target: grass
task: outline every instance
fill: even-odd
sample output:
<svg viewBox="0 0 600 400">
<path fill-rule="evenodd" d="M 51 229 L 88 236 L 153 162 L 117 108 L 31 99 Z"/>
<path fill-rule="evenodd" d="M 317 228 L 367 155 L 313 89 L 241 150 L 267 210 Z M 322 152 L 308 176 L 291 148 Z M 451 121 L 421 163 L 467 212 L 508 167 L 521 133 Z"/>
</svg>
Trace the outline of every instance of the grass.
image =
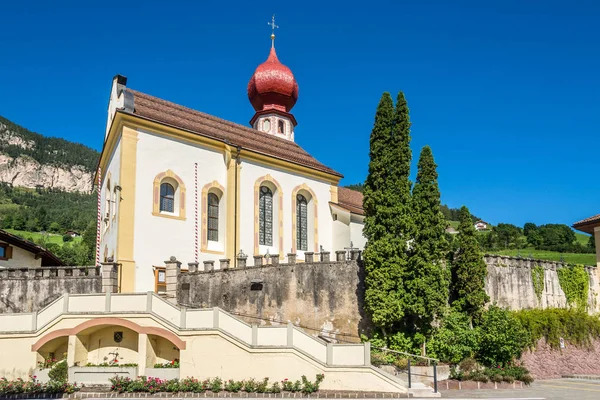
<svg viewBox="0 0 600 400">
<path fill-rule="evenodd" d="M 452 228 L 457 229 L 459 225 L 460 222 L 458 221 L 447 221 L 448 223 Z"/>
<path fill-rule="evenodd" d="M 55 243 L 62 246 L 64 244 L 62 235 L 58 234 L 35 232 L 24 231 L 11 229 L 4 229 L 10 233 L 19 236 L 25 239 L 30 240 L 37 242 L 45 235 L 47 236 L 47 241 L 50 243 Z M 83 239 L 80 237 L 75 237 L 70 243 L 77 243 Z"/>
<path fill-rule="evenodd" d="M 576 242 L 577 242 L 585 246 L 587 246 L 589 239 L 590 235 L 584 233 L 576 232 L 575 231 L 576 238 Z"/>
<path fill-rule="evenodd" d="M 537 250 L 528 248 L 519 250 L 515 249 L 490 251 L 490 253 L 501 255 L 516 256 L 520 254 L 521 257 L 530 257 L 535 259 L 555 261 L 560 261 L 561 257 L 561 253 L 552 251 Z M 563 261 L 571 264 L 596 265 L 596 258 L 595 254 L 566 253 L 562 253 Z"/>
</svg>

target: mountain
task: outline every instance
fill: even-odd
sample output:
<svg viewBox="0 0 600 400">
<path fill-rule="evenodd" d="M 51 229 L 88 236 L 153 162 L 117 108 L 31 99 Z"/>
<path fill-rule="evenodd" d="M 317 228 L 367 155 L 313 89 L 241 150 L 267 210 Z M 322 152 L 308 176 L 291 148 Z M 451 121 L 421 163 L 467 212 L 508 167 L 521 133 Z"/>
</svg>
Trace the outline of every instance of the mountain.
<svg viewBox="0 0 600 400">
<path fill-rule="evenodd" d="M 90 193 L 93 185 L 93 176 L 99 157 L 98 152 L 86 146 L 59 138 L 47 137 L 30 131 L 0 116 L 0 182 L 5 182 L 17 187 L 54 189 L 70 192 Z"/>
</svg>

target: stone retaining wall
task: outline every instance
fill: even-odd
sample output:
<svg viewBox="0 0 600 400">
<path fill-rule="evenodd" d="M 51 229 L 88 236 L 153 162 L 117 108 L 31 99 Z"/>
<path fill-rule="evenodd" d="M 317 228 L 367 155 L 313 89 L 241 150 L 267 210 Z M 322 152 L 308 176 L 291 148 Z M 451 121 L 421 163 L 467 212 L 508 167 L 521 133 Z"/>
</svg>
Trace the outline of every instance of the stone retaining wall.
<svg viewBox="0 0 600 400">
<path fill-rule="evenodd" d="M 76 267 L 48 267 L 26 268 L 6 268 L 0 269 L 0 313 L 34 312 L 41 309 L 65 293 L 73 294 L 94 293 L 102 293 L 102 281 L 99 267 Z"/>
<path fill-rule="evenodd" d="M 566 307 L 566 297 L 560 285 L 557 270 L 568 266 L 568 264 L 559 262 L 492 255 L 485 255 L 485 261 L 487 266 L 486 289 L 492 303 L 515 310 L 530 308 L 561 308 Z M 590 285 L 588 297 L 588 311 L 592 313 L 600 311 L 596 296 L 600 291 L 599 281 L 596 267 L 587 266 L 585 267 L 590 279 Z M 538 265 L 544 269 L 544 287 L 540 299 L 537 298 L 534 288 L 531 269 Z"/>
</svg>

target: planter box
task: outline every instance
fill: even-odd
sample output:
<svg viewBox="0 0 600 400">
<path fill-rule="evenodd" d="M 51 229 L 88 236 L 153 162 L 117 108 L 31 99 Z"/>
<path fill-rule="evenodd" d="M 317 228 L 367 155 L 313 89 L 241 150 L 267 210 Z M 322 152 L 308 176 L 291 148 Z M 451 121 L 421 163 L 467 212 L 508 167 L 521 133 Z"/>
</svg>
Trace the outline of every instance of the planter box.
<svg viewBox="0 0 600 400">
<path fill-rule="evenodd" d="M 117 366 L 111 367 L 87 367 L 73 366 L 68 369 L 69 382 L 76 382 L 82 384 L 110 384 L 109 379 L 115 377 L 115 376 L 126 377 L 133 379 L 137 378 L 137 367 L 121 367 Z"/>
<path fill-rule="evenodd" d="M 180 368 L 146 368 L 145 376 L 150 377 L 157 378 L 165 380 L 180 379 Z"/>
<path fill-rule="evenodd" d="M 37 368 L 33 371 L 32 375 L 36 377 L 37 381 L 41 383 L 46 383 L 50 380 L 49 375 L 50 368 L 41 369 Z"/>
</svg>

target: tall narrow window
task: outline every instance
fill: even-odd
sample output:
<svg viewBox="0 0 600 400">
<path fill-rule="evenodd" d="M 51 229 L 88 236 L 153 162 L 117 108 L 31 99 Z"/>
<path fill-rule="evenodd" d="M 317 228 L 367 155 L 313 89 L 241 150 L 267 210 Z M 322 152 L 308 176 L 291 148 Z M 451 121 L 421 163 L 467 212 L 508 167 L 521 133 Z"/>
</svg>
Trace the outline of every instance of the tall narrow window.
<svg viewBox="0 0 600 400">
<path fill-rule="evenodd" d="M 271 190 L 265 186 L 260 186 L 259 203 L 259 244 L 270 246 L 272 245 L 273 220 L 273 195 Z"/>
<path fill-rule="evenodd" d="M 171 184 L 167 183 L 162 183 L 160 186 L 160 212 L 169 212 L 174 213 L 174 206 L 175 192 L 174 188 Z"/>
<path fill-rule="evenodd" d="M 296 208 L 297 228 L 297 250 L 308 251 L 308 239 L 307 200 L 303 195 L 299 194 L 297 196 Z"/>
<path fill-rule="evenodd" d="M 284 134 L 282 133 L 284 133 L 284 122 L 282 120 L 278 120 L 278 133 Z"/>
<path fill-rule="evenodd" d="M 207 237 L 209 241 L 218 241 L 219 209 L 219 200 L 216 194 L 210 192 L 207 197 L 208 205 L 208 218 L 207 233 Z"/>
</svg>

